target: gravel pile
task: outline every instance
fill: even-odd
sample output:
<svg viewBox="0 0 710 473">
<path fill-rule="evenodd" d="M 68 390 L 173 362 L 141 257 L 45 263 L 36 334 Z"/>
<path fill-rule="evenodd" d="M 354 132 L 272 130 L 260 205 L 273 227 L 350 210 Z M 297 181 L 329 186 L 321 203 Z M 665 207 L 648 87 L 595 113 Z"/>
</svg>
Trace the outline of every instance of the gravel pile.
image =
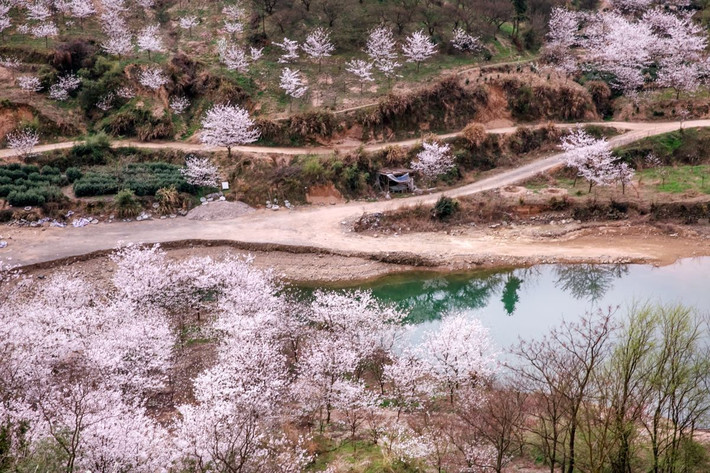
<svg viewBox="0 0 710 473">
<path fill-rule="evenodd" d="M 224 220 L 236 218 L 246 214 L 252 213 L 256 210 L 243 202 L 216 201 L 205 203 L 193 209 L 187 214 L 187 218 L 193 220 L 200 220 L 204 221 L 213 220 Z"/>
</svg>

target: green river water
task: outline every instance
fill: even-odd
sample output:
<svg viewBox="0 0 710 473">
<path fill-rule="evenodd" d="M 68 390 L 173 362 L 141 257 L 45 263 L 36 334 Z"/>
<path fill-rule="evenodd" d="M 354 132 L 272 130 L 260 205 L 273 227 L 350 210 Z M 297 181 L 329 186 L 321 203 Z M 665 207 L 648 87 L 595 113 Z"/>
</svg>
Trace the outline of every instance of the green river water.
<svg viewBox="0 0 710 473">
<path fill-rule="evenodd" d="M 370 282 L 332 290 L 355 289 L 370 289 L 378 299 L 396 304 L 409 312 L 409 322 L 415 325 L 410 336 L 411 343 L 416 343 L 425 331 L 435 328 L 443 314 L 453 311 L 461 311 L 471 317 L 479 318 L 488 329 L 499 348 L 504 349 L 516 342 L 519 337 L 528 339 L 541 336 L 564 319 L 571 320 L 588 311 L 611 307 L 622 314 L 635 302 L 680 303 L 693 307 L 702 312 L 710 312 L 710 257 L 678 260 L 675 264 L 662 267 L 647 265 L 543 265 L 507 270 L 481 271 L 458 274 L 443 274 L 422 272 L 391 275 Z M 303 287 L 307 293 L 315 287 Z"/>
</svg>

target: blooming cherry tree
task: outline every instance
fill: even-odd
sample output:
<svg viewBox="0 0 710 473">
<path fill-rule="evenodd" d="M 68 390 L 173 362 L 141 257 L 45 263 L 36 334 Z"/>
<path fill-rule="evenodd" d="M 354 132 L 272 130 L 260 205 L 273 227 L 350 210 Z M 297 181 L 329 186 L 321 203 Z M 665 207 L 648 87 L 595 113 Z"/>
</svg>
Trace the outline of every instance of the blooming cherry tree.
<svg viewBox="0 0 710 473">
<path fill-rule="evenodd" d="M 21 130 L 17 130 L 7 134 L 6 139 L 7 143 L 10 148 L 15 150 L 21 157 L 26 157 L 31 155 L 33 149 L 39 142 L 39 136 L 36 130 L 28 128 Z"/>
<path fill-rule="evenodd" d="M 55 24 L 51 22 L 46 22 L 38 25 L 32 28 L 31 31 L 32 35 L 36 38 L 44 38 L 45 42 L 45 47 L 48 47 L 48 39 L 51 37 L 56 37 L 58 34 L 58 30 Z"/>
<path fill-rule="evenodd" d="M 49 94 L 50 98 L 60 101 L 64 101 L 69 97 L 69 93 L 77 89 L 81 83 L 81 79 L 74 74 L 70 74 L 60 77 L 58 82 L 54 84 L 50 87 Z"/>
<path fill-rule="evenodd" d="M 180 28 L 187 30 L 190 38 L 192 37 L 192 29 L 200 23 L 197 17 L 193 15 L 189 15 L 179 18 L 179 24 Z"/>
<path fill-rule="evenodd" d="M 373 62 L 376 68 L 389 79 L 396 75 L 396 69 L 402 65 L 397 62 L 396 42 L 391 29 L 384 26 L 380 26 L 370 31 L 366 44 L 365 52 Z"/>
<path fill-rule="evenodd" d="M 362 60 L 357 59 L 357 60 L 354 59 L 345 64 L 347 71 L 355 75 L 360 83 L 360 91 L 362 94 L 364 83 L 367 82 L 373 82 L 374 78 L 372 75 L 373 64 Z"/>
<path fill-rule="evenodd" d="M 495 363 L 495 356 L 492 349 L 492 343 L 487 329 L 476 319 L 470 319 L 462 314 L 450 314 L 443 317 L 440 326 L 437 331 L 428 333 L 421 348 L 422 352 L 421 356 L 427 365 L 433 379 L 437 381 L 442 392 L 447 394 L 452 404 L 459 390 L 469 386 L 474 386 L 479 382 L 493 374 Z"/>
<path fill-rule="evenodd" d="M 321 71 L 322 60 L 325 58 L 330 56 L 335 49 L 330 39 L 330 33 L 326 30 L 322 28 L 315 28 L 306 38 L 305 42 L 301 47 L 307 55 L 318 62 L 319 72 Z"/>
<path fill-rule="evenodd" d="M 71 0 L 71 3 L 69 5 L 71 15 L 75 18 L 79 19 L 80 26 L 83 26 L 83 21 L 87 18 L 92 16 L 97 12 L 94 8 L 93 2 L 90 0 Z"/>
<path fill-rule="evenodd" d="M 561 145 L 565 153 L 565 165 L 577 170 L 577 176 L 589 181 L 589 192 L 594 184 L 603 186 L 608 185 L 615 180 L 614 159 L 608 142 L 604 138 L 598 139 L 594 138 L 580 127 L 563 137 Z"/>
<path fill-rule="evenodd" d="M 231 156 L 231 148 L 235 146 L 242 145 L 254 142 L 259 138 L 260 134 L 259 130 L 255 128 L 254 123 L 246 110 L 238 106 L 228 104 L 224 105 L 214 105 L 206 114 L 202 121 L 202 129 L 200 137 L 201 142 L 208 146 L 219 146 L 226 147 L 228 151 L 228 156 Z"/>
<path fill-rule="evenodd" d="M 179 97 L 174 97 L 170 99 L 170 107 L 174 112 L 178 114 L 182 114 L 190 105 L 190 100 L 183 96 L 177 96 Z"/>
<path fill-rule="evenodd" d="M 148 25 L 139 34 L 137 38 L 137 43 L 139 50 L 148 52 L 148 58 L 150 59 L 152 51 L 156 52 L 160 52 L 164 50 L 163 42 L 158 35 L 158 25 Z"/>
<path fill-rule="evenodd" d="M 252 61 L 253 62 L 255 62 L 259 60 L 263 55 L 263 48 L 256 48 L 252 46 L 251 48 L 250 46 L 250 54 L 249 54 Z"/>
<path fill-rule="evenodd" d="M 285 37 L 282 43 L 275 42 L 274 44 L 278 46 L 284 50 L 284 54 L 281 55 L 278 60 L 279 63 L 291 63 L 298 59 L 299 57 L 298 53 L 299 45 L 297 41 L 291 40 Z"/>
<path fill-rule="evenodd" d="M 181 169 L 181 173 L 189 184 L 200 187 L 216 187 L 219 180 L 219 175 L 217 167 L 207 158 L 203 158 L 192 155 L 187 157 L 185 167 Z"/>
<path fill-rule="evenodd" d="M 446 144 L 440 144 L 436 142 L 422 142 L 423 150 L 417 154 L 417 160 L 412 162 L 411 166 L 413 170 L 419 173 L 428 180 L 432 180 L 439 176 L 448 172 L 455 167 L 453 156 L 451 154 L 450 146 Z"/>
<path fill-rule="evenodd" d="M 308 88 L 304 83 L 300 73 L 300 71 L 291 69 L 287 67 L 282 70 L 280 78 L 280 87 L 287 95 L 293 99 L 301 98 L 307 92 Z"/>
<path fill-rule="evenodd" d="M 150 67 L 140 72 L 138 79 L 140 84 L 148 88 L 153 90 L 157 90 L 168 82 L 168 79 L 163 72 L 159 67 Z"/>
<path fill-rule="evenodd" d="M 436 53 L 436 45 L 431 41 L 429 37 L 424 34 L 423 30 L 420 30 L 411 34 L 406 38 L 405 43 L 402 47 L 403 53 L 407 59 L 407 62 L 413 62 L 417 64 L 417 71 L 419 71 L 420 64 L 428 59 Z"/>
<path fill-rule="evenodd" d="M 218 41 L 218 51 L 221 60 L 229 70 L 236 70 L 245 74 L 248 70 L 249 66 L 247 55 L 243 49 L 237 45 L 228 43 L 226 39 L 223 38 Z"/>
<path fill-rule="evenodd" d="M 465 51 L 474 52 L 479 50 L 482 48 L 480 38 L 473 36 L 468 33 L 461 27 L 457 27 L 453 32 L 453 36 L 451 40 L 452 46 L 456 49 L 460 51 Z"/>
<path fill-rule="evenodd" d="M 41 82 L 39 78 L 35 76 L 20 76 L 18 79 L 18 86 L 29 93 L 32 92 L 39 92 L 42 88 Z"/>
</svg>

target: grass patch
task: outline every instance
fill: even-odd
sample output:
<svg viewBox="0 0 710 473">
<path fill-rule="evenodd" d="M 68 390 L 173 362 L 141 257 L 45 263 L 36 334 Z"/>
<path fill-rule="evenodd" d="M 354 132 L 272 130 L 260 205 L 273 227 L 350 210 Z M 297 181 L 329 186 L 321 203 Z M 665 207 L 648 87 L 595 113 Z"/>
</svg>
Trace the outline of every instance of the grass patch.
<svg viewBox="0 0 710 473">
<path fill-rule="evenodd" d="M 643 181 L 659 181 L 655 188 L 658 192 L 662 192 L 675 194 L 693 191 L 701 193 L 710 194 L 710 165 L 698 165 L 692 166 L 666 167 L 646 169 L 640 172 L 639 175 Z"/>
</svg>

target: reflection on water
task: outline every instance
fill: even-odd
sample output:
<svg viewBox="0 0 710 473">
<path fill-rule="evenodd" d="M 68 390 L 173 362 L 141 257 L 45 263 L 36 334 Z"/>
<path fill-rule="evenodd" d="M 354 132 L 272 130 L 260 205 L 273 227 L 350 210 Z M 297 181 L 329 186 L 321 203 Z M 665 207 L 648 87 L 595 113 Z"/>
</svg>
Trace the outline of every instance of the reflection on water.
<svg viewBox="0 0 710 473">
<path fill-rule="evenodd" d="M 515 342 L 519 336 L 526 337 L 541 335 L 564 318 L 572 319 L 596 307 L 620 307 L 622 311 L 634 301 L 681 302 L 704 311 L 710 308 L 710 293 L 707 289 L 707 281 L 710 274 L 710 258 L 684 259 L 673 265 L 657 268 L 645 265 L 545 265 L 501 271 L 481 271 L 464 274 L 448 274 L 417 273 L 394 275 L 356 286 L 351 289 L 370 289 L 377 298 L 393 303 L 410 312 L 409 322 L 418 325 L 417 333 L 434 326 L 445 312 L 462 311 L 480 319 L 489 328 L 494 339 L 502 347 Z"/>
<path fill-rule="evenodd" d="M 557 277 L 556 285 L 563 291 L 568 292 L 574 297 L 578 299 L 586 299 L 592 302 L 599 301 L 612 286 L 615 279 L 621 278 L 624 275 L 628 274 L 628 265 L 604 265 L 581 264 L 577 265 L 560 265 L 555 267 L 555 273 Z"/>
</svg>

